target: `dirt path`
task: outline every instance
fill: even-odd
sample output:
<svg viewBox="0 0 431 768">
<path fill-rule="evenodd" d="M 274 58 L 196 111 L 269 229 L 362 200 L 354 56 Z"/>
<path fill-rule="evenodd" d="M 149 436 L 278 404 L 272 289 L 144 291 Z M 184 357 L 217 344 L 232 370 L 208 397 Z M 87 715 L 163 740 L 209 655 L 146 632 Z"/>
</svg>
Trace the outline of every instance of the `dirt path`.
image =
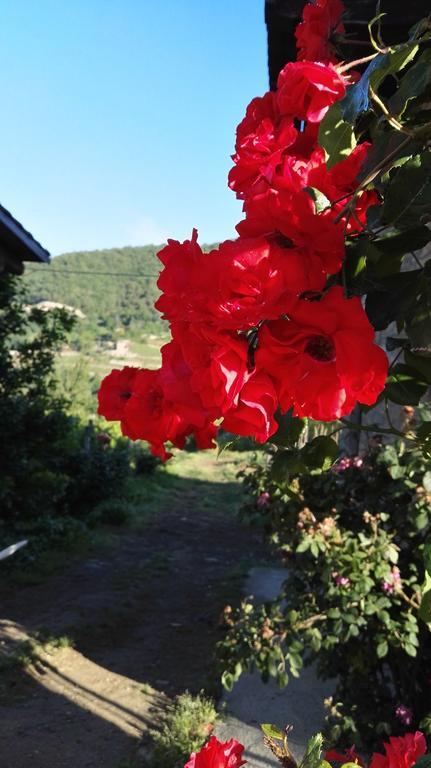
<svg viewBox="0 0 431 768">
<path fill-rule="evenodd" d="M 74 648 L 65 648 L 52 654 L 42 653 L 40 660 L 25 672 L 8 672 L 0 684 L 0 704 L 1 768 L 120 768 L 135 758 L 137 746 L 144 729 L 155 722 L 166 697 L 187 689 L 196 692 L 214 684 L 213 648 L 221 633 L 218 625 L 221 608 L 237 594 L 244 568 L 263 558 L 259 538 L 235 521 L 234 508 L 240 501 L 241 489 L 234 478 L 242 455 L 218 459 L 208 454 L 187 454 L 181 463 L 179 472 L 162 496 L 157 515 L 145 528 L 120 534 L 114 547 L 95 557 L 86 558 L 40 584 L 0 595 L 4 620 L 0 625 L 0 638 L 12 644 L 43 626 L 55 635 L 67 634 L 74 639 Z"/>
</svg>

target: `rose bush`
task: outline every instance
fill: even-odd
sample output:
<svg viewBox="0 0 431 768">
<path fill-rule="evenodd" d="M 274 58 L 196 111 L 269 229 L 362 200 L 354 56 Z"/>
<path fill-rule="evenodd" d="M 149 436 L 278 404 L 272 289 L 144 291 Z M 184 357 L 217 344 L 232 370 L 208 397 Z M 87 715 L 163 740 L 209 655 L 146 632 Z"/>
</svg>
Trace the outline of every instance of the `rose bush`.
<svg viewBox="0 0 431 768">
<path fill-rule="evenodd" d="M 243 670 L 258 669 L 265 680 L 274 675 L 283 686 L 291 675 L 298 676 L 303 665 L 315 662 L 320 677 L 338 680 L 331 701 L 327 702 L 327 734 L 332 743 L 373 745 L 381 733 L 398 735 L 416 726 L 431 734 L 431 686 L 427 671 L 431 664 L 431 651 L 427 626 L 420 619 L 420 600 L 425 561 L 430 567 L 431 549 L 426 542 L 431 523 L 431 474 L 421 452 L 400 441 L 393 445 L 376 444 L 366 456 L 339 459 L 329 473 L 293 474 L 288 489 L 277 471 L 278 454 L 267 454 L 241 473 L 249 494 L 242 515 L 253 524 L 260 526 L 287 566 L 285 583 L 278 598 L 259 607 L 247 599 L 238 611 L 226 611 L 226 635 L 218 646 L 226 684 L 229 688 Z M 427 424 L 430 412 L 425 410 L 415 418 Z"/>
<path fill-rule="evenodd" d="M 427 752 L 427 744 L 424 736 L 420 731 L 409 733 L 402 737 L 391 737 L 383 746 L 386 754 L 374 753 L 368 764 L 368 768 L 413 768 L 422 764 L 425 768 L 429 765 L 429 760 L 424 757 Z M 244 746 L 234 739 L 227 742 L 221 742 L 213 735 L 200 751 L 192 754 L 184 768 L 239 768 L 247 762 L 242 759 Z M 356 765 L 365 768 L 366 764 L 353 747 L 342 752 L 331 749 L 323 753 L 323 739 L 319 733 L 310 739 L 306 748 L 304 757 L 300 764 L 305 768 L 331 768 L 334 763 L 344 768 Z M 264 734 L 264 742 L 276 756 L 281 764 L 287 768 L 297 768 L 297 763 L 289 749 L 287 737 L 289 726 L 283 731 L 272 725 L 265 724 L 261 726 Z M 420 763 L 421 758 L 426 761 Z"/>
<path fill-rule="evenodd" d="M 213 445 L 218 428 L 273 446 L 272 476 L 259 493 L 260 510 L 273 506 L 265 496 L 272 481 L 288 501 L 296 496 L 298 477 L 318 476 L 340 458 L 336 435 L 345 427 L 404 438 L 429 462 L 431 458 L 431 422 L 409 423 L 404 431 L 393 425 L 389 404 L 417 406 L 431 383 L 431 261 L 419 253 L 431 241 L 431 125 L 429 116 L 431 59 L 429 18 L 418 22 L 404 42 L 388 48 L 381 39 L 378 17 L 370 23 L 369 54 L 353 62 L 338 62 L 337 45 L 344 31 L 341 0 L 319 0 L 306 6 L 297 33 L 298 61 L 286 64 L 279 76 L 276 91 L 252 100 L 238 128 L 229 185 L 243 204 L 243 218 L 237 225 L 238 238 L 207 252 L 198 245 L 196 229 L 184 244 L 171 239 L 158 255 L 163 266 L 158 283 L 161 293 L 156 306 L 170 325 L 172 339 L 163 349 L 160 370 L 113 371 L 101 384 L 98 411 L 108 419 L 119 420 L 124 436 L 148 441 L 154 454 L 167 460 L 170 446 L 181 448 L 192 434 L 201 448 Z M 363 509 L 371 518 L 350 524 L 346 516 L 304 516 L 290 537 L 306 564 L 282 606 L 292 603 L 287 618 L 279 603 L 269 615 L 246 605 L 232 633 L 228 667 L 237 653 L 230 681 L 239 675 L 243 658 L 286 681 L 285 667 L 296 673 L 302 662 L 305 640 L 308 653 L 327 650 L 322 666 L 343 662 L 354 676 L 342 696 L 363 693 L 362 711 L 342 718 L 341 730 L 371 737 L 375 720 L 361 721 L 370 683 L 368 664 L 372 659 L 376 683 L 375 702 L 392 705 L 395 685 L 379 662 L 393 650 L 398 660 L 417 655 L 418 635 L 431 627 L 431 576 L 427 525 L 416 553 L 378 511 Z M 408 697 L 395 703 L 396 725 L 410 726 Z M 369 412 L 375 404 L 385 409 L 388 424 L 376 426 Z M 386 352 L 376 342 L 376 331 L 386 331 Z M 409 695 L 423 697 L 423 686 L 415 680 Z M 341 647 L 354 648 L 355 660 L 343 658 Z M 390 733 L 390 721 L 379 720 L 380 731 Z M 403 552 L 408 554 L 406 566 L 397 571 Z M 427 715 L 421 703 L 411 717 Z M 329 424 L 326 430 L 312 420 Z M 355 418 L 345 419 L 356 407 Z M 341 719 L 336 703 L 333 715 Z"/>
</svg>

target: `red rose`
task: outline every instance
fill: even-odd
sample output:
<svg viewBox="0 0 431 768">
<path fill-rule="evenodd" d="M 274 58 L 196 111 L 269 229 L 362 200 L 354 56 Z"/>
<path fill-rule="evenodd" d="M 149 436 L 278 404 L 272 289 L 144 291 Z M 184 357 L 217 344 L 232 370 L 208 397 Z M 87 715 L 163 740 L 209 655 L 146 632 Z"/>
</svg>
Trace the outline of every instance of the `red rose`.
<svg viewBox="0 0 431 768">
<path fill-rule="evenodd" d="M 229 432 L 240 435 L 252 437 L 259 443 L 263 443 L 278 430 L 279 424 L 275 421 L 274 416 L 278 406 L 277 394 L 273 383 L 267 375 L 259 372 L 253 374 L 244 385 L 239 395 L 238 404 L 224 415 L 223 428 Z"/>
<path fill-rule="evenodd" d="M 303 11 L 302 21 L 296 28 L 295 35 L 297 40 L 298 56 L 299 60 L 317 61 L 325 63 L 336 62 L 337 58 L 332 39 L 334 33 L 343 34 L 344 26 L 339 22 L 345 9 L 341 0 L 317 0 L 317 2 L 306 4 Z"/>
<path fill-rule="evenodd" d="M 157 283 L 162 293 L 155 306 L 165 318 L 172 322 L 176 320 L 205 318 L 207 297 L 211 291 L 213 283 L 211 275 L 211 262 L 208 258 L 208 255 L 203 253 L 197 241 L 197 232 L 194 228 L 191 240 L 180 243 L 174 240 L 168 240 L 168 245 L 157 254 L 164 266 Z"/>
<path fill-rule="evenodd" d="M 306 171 L 307 186 L 320 190 L 333 204 L 331 208 L 331 217 L 335 218 L 351 199 L 359 184 L 358 177 L 371 145 L 368 141 L 357 145 L 348 156 L 336 164 L 329 171 L 326 166 L 325 154 L 322 148 L 317 148 L 310 159 Z M 380 200 L 375 190 L 363 190 L 355 197 L 355 205 L 347 220 L 347 213 L 341 221 L 347 221 L 346 234 L 353 234 L 361 231 L 366 223 L 366 215 L 368 208 L 372 205 L 379 204 Z"/>
<path fill-rule="evenodd" d="M 209 409 L 216 408 L 219 417 L 237 403 L 241 389 L 250 376 L 247 365 L 248 353 L 248 345 L 245 339 L 239 337 L 236 333 L 227 331 L 219 331 L 210 325 L 198 324 L 177 323 L 172 326 L 172 334 L 175 340 L 180 344 L 184 358 L 191 370 L 190 386 L 194 392 L 198 394 L 205 408 Z"/>
<path fill-rule="evenodd" d="M 267 238 L 240 238 L 234 241 L 226 241 L 209 254 L 213 264 L 214 281 L 213 292 L 209 295 L 207 304 L 208 320 L 212 320 L 218 329 L 246 330 L 256 325 L 262 320 L 276 318 L 287 311 L 291 301 L 304 291 L 319 291 L 324 287 L 325 277 L 321 271 L 312 270 L 301 252 L 286 245 L 282 238 L 274 236 Z"/>
<path fill-rule="evenodd" d="M 161 348 L 162 358 L 162 367 L 160 371 L 160 380 L 164 395 L 167 400 L 175 404 L 175 411 L 185 422 L 199 429 L 204 428 L 207 423 L 213 421 L 220 415 L 214 408 L 209 409 L 204 406 L 200 397 L 193 389 L 192 382 L 194 373 L 186 361 L 181 346 L 175 338 Z"/>
<path fill-rule="evenodd" d="M 309 121 L 313 123 L 321 121 L 329 108 L 333 103 L 344 97 L 346 90 L 345 82 L 343 78 L 331 64 L 305 61 L 306 62 L 288 62 L 278 76 L 276 97 L 278 106 L 283 115 Z"/>
<path fill-rule="evenodd" d="M 373 753 L 369 768 L 411 768 L 421 756 L 425 754 L 427 749 L 426 741 L 424 735 L 419 730 L 414 733 L 407 733 L 403 736 L 399 737 L 390 737 L 389 742 L 384 742 L 385 754 Z"/>
<path fill-rule="evenodd" d="M 296 167 L 289 176 L 277 176 L 272 182 L 278 186 L 269 189 L 265 194 L 259 195 L 247 201 L 244 205 L 246 218 L 236 226 L 241 237 L 250 237 L 270 234 L 276 232 L 285 236 L 290 243 L 302 253 L 306 261 L 309 280 L 320 279 L 324 275 L 336 273 L 341 267 L 344 255 L 344 229 L 343 222 L 334 224 L 332 211 L 316 214 L 315 204 L 310 194 L 301 187 L 302 181 Z M 285 173 L 288 166 L 286 162 Z"/>
<path fill-rule="evenodd" d="M 374 344 L 374 332 L 358 298 L 345 299 L 341 287 L 333 287 L 318 301 L 299 300 L 289 314 L 289 319 L 272 321 L 264 325 L 259 332 L 259 346 L 255 355 L 257 367 L 270 375 L 275 382 L 281 407 L 284 412 L 293 407 L 294 415 L 327 421 L 339 418 L 351 412 L 357 401 L 369 405 L 373 404 L 385 385 L 388 363 L 385 352 Z"/>
<path fill-rule="evenodd" d="M 140 369 L 133 367 L 124 367 L 122 370 L 114 369 L 103 379 L 98 392 L 98 413 L 103 416 L 109 421 L 121 420 L 124 414 L 124 410 L 131 395 L 135 379 Z"/>
<path fill-rule="evenodd" d="M 349 763 L 355 763 L 362 768 L 365 766 L 363 761 L 356 751 L 355 746 L 353 745 L 349 748 L 348 748 L 341 752 L 336 750 L 327 750 L 324 755 L 325 761 L 330 763 L 334 762 L 338 762 L 342 764 Z"/>
<path fill-rule="evenodd" d="M 204 745 L 199 752 L 191 754 L 189 761 L 186 763 L 185 768 L 240 768 L 245 762 L 242 758 L 244 746 L 234 739 L 225 742 L 221 742 L 213 735 L 208 742 Z"/>
<path fill-rule="evenodd" d="M 129 399 L 122 418 L 121 425 L 123 434 L 133 440 L 142 439 L 150 443 L 152 452 L 165 460 L 171 455 L 165 451 L 164 443 L 168 441 L 175 442 L 178 435 L 182 435 L 185 424 L 175 410 L 172 404 L 166 400 L 162 385 L 160 370 L 153 370 L 141 369 L 135 379 L 132 395 Z"/>
<path fill-rule="evenodd" d="M 238 199 L 264 191 L 284 153 L 296 140 L 298 133 L 294 126 L 292 118 L 282 118 L 278 112 L 276 98 L 274 92 L 268 92 L 262 97 L 257 97 L 248 105 L 245 117 L 237 128 L 236 152 L 233 158 L 235 165 L 229 173 L 229 187 L 236 192 Z"/>
</svg>

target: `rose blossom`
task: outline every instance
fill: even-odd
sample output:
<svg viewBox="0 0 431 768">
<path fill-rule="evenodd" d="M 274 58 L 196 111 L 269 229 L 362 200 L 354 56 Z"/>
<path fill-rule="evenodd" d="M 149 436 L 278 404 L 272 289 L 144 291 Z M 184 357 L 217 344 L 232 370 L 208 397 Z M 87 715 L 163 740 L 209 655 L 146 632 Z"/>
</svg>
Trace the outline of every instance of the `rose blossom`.
<svg viewBox="0 0 431 768">
<path fill-rule="evenodd" d="M 103 379 L 98 392 L 98 413 L 110 421 L 122 419 L 128 401 L 131 396 L 134 381 L 140 369 L 127 366 L 122 369 L 114 369 Z"/>
<path fill-rule="evenodd" d="M 344 97 L 346 90 L 346 84 L 344 79 L 331 64 L 324 64 L 317 62 L 303 61 L 287 63 L 278 76 L 277 87 L 277 101 L 281 114 L 314 123 L 322 120 L 331 105 Z"/>
<path fill-rule="evenodd" d="M 190 757 L 184 768 L 240 768 L 245 762 L 242 757 L 244 746 L 233 738 L 226 742 L 221 742 L 213 735 L 198 753 L 193 752 Z"/>
<path fill-rule="evenodd" d="M 298 59 L 328 63 L 337 61 L 336 53 L 331 39 L 334 32 L 340 34 L 344 33 L 344 27 L 340 20 L 345 9 L 341 0 L 317 0 L 313 3 L 309 2 L 305 4 L 302 16 L 302 21 L 297 27 L 295 33 L 298 51 Z"/>
<path fill-rule="evenodd" d="M 349 414 L 358 401 L 368 405 L 374 404 L 386 381 L 388 362 L 386 354 L 374 344 L 374 331 L 358 298 L 345 299 L 341 287 L 332 287 L 319 301 L 298 300 L 288 319 L 267 322 L 259 331 L 259 347 L 256 352 L 256 364 L 270 375 L 275 382 L 281 408 L 286 411 L 293 406 L 294 416 L 306 416 L 319 420 L 331 420 Z"/>
<path fill-rule="evenodd" d="M 270 494 L 267 492 L 262 492 L 259 496 L 257 500 L 257 505 L 259 508 L 263 508 L 267 506 L 268 506 L 270 499 Z"/>
<path fill-rule="evenodd" d="M 427 747 L 424 734 L 417 730 L 415 733 L 407 733 L 403 736 L 399 737 L 390 737 L 388 742 L 384 742 L 385 755 L 378 753 L 373 753 L 369 768 L 412 768 L 418 759 L 427 752 Z"/>
</svg>

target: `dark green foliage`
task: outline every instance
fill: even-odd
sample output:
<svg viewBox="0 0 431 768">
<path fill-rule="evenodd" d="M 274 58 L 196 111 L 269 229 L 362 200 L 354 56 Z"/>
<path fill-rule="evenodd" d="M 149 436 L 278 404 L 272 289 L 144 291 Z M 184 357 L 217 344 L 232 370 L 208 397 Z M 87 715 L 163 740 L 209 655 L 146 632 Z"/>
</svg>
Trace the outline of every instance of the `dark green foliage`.
<svg viewBox="0 0 431 768">
<path fill-rule="evenodd" d="M 2 427 L 2 438 L 0 446 L 0 548 L 20 539 L 29 539 L 29 545 L 13 557 L 13 565 L 31 563 L 47 547 L 71 548 L 89 537 L 85 519 L 93 506 L 110 495 L 118 495 L 129 472 L 129 457 L 126 443 L 120 441 L 112 448 L 99 444 L 96 435 L 81 428 L 75 420 L 67 414 L 67 403 L 57 395 L 54 367 L 55 356 L 72 328 L 74 320 L 63 310 L 43 311 L 26 309 L 22 281 L 12 276 L 0 280 L 0 419 Z"/>
<path fill-rule="evenodd" d="M 31 304 L 46 300 L 67 304 L 82 311 L 87 318 L 82 323 L 100 335 L 113 333 L 118 326 L 128 331 L 133 326 L 134 331 L 145 330 L 150 332 L 166 330 L 167 326 L 153 306 L 159 294 L 156 284 L 158 275 L 162 265 L 155 255 L 160 248 L 151 246 L 131 247 L 65 254 L 55 257 L 50 265 L 29 268 L 23 278 Z"/>
<path fill-rule="evenodd" d="M 150 451 L 144 448 L 139 444 L 133 446 L 133 452 L 135 469 L 136 475 L 144 475 L 153 474 L 157 467 L 161 465 L 161 459 L 153 455 Z"/>
<path fill-rule="evenodd" d="M 429 732 L 431 709 L 427 671 L 431 664 L 431 646 L 429 641 L 428 616 L 419 616 L 420 595 L 423 590 L 426 610 L 425 564 L 430 555 L 425 543 L 431 526 L 431 474 L 421 452 L 400 442 L 396 445 L 377 446 L 366 459 L 348 462 L 327 473 L 302 474 L 289 478 L 289 487 L 271 471 L 271 459 L 242 474 L 250 495 L 243 514 L 262 526 L 271 542 L 282 552 L 287 564 L 286 581 L 278 599 L 257 607 L 246 600 L 235 616 L 219 649 L 226 687 L 231 686 L 244 669 L 257 668 L 265 679 L 273 676 L 284 686 L 291 675 L 297 676 L 303 665 L 315 660 L 318 672 L 323 678 L 339 678 L 333 699 L 328 709 L 327 730 L 332 743 L 376 746 L 383 734 L 397 734 L 420 727 Z M 413 723 L 407 728 L 396 718 L 396 707 L 403 705 L 413 710 Z"/>
</svg>

